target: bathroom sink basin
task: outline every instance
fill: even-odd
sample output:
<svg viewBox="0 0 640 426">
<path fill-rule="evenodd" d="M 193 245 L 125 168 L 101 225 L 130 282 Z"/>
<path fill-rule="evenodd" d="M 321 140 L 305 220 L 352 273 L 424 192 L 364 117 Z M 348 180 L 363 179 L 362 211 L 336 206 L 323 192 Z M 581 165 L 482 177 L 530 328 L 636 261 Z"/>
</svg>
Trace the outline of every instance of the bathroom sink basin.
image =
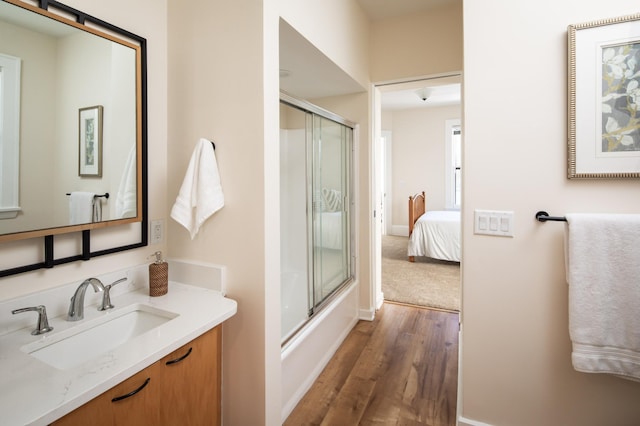
<svg viewBox="0 0 640 426">
<path fill-rule="evenodd" d="M 66 370 L 82 364 L 122 345 L 134 338 L 152 330 L 178 316 L 178 314 L 142 304 L 134 304 L 107 314 L 46 338 L 37 342 L 24 346 L 21 350 L 49 365 L 61 370 Z"/>
</svg>

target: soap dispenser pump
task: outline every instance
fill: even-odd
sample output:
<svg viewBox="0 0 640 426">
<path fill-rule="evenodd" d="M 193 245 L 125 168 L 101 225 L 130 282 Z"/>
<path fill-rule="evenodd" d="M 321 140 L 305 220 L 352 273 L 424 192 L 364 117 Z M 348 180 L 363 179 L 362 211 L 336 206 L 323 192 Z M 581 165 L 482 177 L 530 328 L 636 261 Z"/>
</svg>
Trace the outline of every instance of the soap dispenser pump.
<svg viewBox="0 0 640 426">
<path fill-rule="evenodd" d="M 149 296 L 155 297 L 165 295 L 168 291 L 168 263 L 162 259 L 162 255 L 161 251 L 156 251 L 154 254 L 157 260 L 149 265 Z"/>
</svg>

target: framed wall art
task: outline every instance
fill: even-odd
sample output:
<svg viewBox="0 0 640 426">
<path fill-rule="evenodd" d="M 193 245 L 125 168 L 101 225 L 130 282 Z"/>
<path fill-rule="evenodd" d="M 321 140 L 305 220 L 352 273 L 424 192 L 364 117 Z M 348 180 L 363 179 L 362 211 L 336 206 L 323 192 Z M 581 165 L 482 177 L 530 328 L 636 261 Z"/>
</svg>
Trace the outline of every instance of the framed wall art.
<svg viewBox="0 0 640 426">
<path fill-rule="evenodd" d="M 640 14 L 626 16 L 568 26 L 568 80 L 568 178 L 640 178 Z"/>
<path fill-rule="evenodd" d="M 79 176 L 84 177 L 102 177 L 102 147 L 103 107 L 99 105 L 80 109 L 79 112 Z"/>
</svg>

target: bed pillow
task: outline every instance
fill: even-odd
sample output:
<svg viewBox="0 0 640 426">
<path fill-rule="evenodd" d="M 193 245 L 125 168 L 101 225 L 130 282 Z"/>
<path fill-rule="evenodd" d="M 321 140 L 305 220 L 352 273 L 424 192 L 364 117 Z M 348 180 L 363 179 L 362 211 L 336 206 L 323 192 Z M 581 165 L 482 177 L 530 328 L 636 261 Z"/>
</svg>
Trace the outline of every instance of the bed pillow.
<svg viewBox="0 0 640 426">
<path fill-rule="evenodd" d="M 325 209 L 325 211 L 334 212 L 342 210 L 342 198 L 341 191 L 336 190 L 332 189 L 323 188 L 322 193 Z"/>
</svg>

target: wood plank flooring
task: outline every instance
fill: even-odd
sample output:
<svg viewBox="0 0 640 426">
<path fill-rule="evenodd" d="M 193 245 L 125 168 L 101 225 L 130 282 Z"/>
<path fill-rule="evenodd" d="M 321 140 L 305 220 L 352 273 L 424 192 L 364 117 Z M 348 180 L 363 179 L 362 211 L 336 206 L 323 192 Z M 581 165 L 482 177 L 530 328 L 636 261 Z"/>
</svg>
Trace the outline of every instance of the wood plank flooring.
<svg viewBox="0 0 640 426">
<path fill-rule="evenodd" d="M 296 407 L 284 424 L 290 426 L 322 425 L 327 426 L 378 425 L 415 425 L 444 426 L 455 425 L 456 413 L 458 355 L 458 314 L 390 303 L 385 303 L 377 313 L 374 321 L 359 321 L 309 391 Z"/>
</svg>

